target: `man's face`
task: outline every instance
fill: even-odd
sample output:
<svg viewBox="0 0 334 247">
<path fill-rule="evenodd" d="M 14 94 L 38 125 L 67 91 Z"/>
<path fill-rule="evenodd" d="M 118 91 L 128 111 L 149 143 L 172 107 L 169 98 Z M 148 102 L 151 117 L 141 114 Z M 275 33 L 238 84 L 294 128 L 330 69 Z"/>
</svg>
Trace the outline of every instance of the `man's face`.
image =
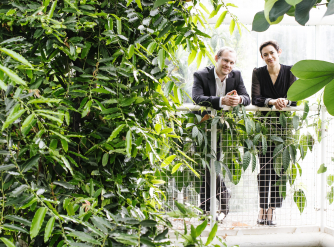
<svg viewBox="0 0 334 247">
<path fill-rule="evenodd" d="M 229 74 L 232 70 L 235 64 L 236 60 L 236 54 L 233 52 L 225 50 L 221 55 L 219 58 L 217 55 L 215 56 L 216 66 L 216 70 L 217 74 L 221 76 L 225 76 Z"/>
</svg>

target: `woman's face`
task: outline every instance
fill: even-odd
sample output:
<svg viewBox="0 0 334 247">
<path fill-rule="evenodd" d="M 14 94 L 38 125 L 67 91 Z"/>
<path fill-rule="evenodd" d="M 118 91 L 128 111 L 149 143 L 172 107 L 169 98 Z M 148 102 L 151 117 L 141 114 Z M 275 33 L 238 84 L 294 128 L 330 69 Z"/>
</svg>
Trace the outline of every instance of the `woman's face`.
<svg viewBox="0 0 334 247">
<path fill-rule="evenodd" d="M 271 45 L 267 45 L 269 46 L 265 46 L 262 50 L 262 58 L 268 66 L 273 66 L 277 64 L 279 64 L 279 56 L 281 52 L 282 51 L 277 52 L 277 50 Z"/>
</svg>

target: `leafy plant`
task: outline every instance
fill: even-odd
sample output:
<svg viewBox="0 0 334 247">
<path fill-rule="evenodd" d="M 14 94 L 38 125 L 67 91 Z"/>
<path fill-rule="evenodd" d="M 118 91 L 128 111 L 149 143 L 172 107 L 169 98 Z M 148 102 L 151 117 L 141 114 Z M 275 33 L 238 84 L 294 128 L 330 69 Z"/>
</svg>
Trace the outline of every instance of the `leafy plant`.
<svg viewBox="0 0 334 247">
<path fill-rule="evenodd" d="M 161 167 L 177 162 L 185 167 L 194 170 L 189 163 L 189 157 L 181 150 L 175 140 L 179 140 L 179 127 L 182 123 L 175 114 L 176 105 L 182 104 L 182 90 L 176 86 L 177 79 L 169 75 L 168 64 L 176 62 L 174 54 L 180 44 L 185 48 L 202 51 L 202 57 L 210 55 L 210 50 L 201 39 L 208 36 L 200 31 L 192 20 L 191 9 L 179 1 L 166 2 L 156 9 L 152 0 L 121 1 L 109 0 L 98 1 L 48 0 L 40 1 L 25 0 L 21 1 L 2 1 L 0 15 L 1 22 L 0 59 L 0 114 L 1 124 L 0 151 L 1 193 L 0 238 L 6 245 L 51 246 L 108 246 L 137 245 L 160 246 L 170 244 L 167 235 L 171 223 L 160 215 L 165 195 L 161 189 L 168 179 L 162 176 Z M 200 22 L 205 18 L 201 16 L 196 18 Z"/>
<path fill-rule="evenodd" d="M 264 5 L 264 10 L 257 13 L 254 17 L 252 28 L 253 31 L 261 32 L 265 31 L 272 25 L 280 23 L 283 19 L 285 15 L 294 16 L 296 21 L 301 25 L 305 26 L 309 19 L 309 13 L 312 8 L 316 8 L 318 6 L 323 5 L 322 0 L 265 0 Z M 327 0 L 326 7 L 327 5 L 327 10 L 323 17 L 334 14 L 333 8 L 334 4 L 331 0 Z"/>
</svg>

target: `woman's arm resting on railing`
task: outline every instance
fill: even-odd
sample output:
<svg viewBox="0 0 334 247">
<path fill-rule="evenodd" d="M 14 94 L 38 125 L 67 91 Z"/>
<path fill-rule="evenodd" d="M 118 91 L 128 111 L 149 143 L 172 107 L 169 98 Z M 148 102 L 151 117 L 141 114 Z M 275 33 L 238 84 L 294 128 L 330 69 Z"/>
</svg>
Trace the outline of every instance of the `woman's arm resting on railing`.
<svg viewBox="0 0 334 247">
<path fill-rule="evenodd" d="M 267 98 L 261 95 L 261 92 L 260 83 L 256 74 L 256 67 L 253 71 L 252 78 L 252 94 L 251 92 L 252 98 L 252 104 L 256 106 L 263 107 L 271 107 L 271 106 L 269 102 L 274 99 L 270 98 Z"/>
</svg>

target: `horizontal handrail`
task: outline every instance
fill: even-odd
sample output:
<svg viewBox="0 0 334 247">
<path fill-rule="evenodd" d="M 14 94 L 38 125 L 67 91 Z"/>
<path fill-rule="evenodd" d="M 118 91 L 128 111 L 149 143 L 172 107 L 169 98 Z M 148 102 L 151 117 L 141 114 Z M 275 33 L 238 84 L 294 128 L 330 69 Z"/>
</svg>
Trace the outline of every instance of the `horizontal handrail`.
<svg viewBox="0 0 334 247">
<path fill-rule="evenodd" d="M 191 103 L 186 103 L 181 106 L 177 107 L 177 110 L 182 111 L 197 111 L 203 109 L 203 106 L 195 105 Z M 247 111 L 280 111 L 274 107 L 270 108 L 266 107 L 260 107 L 252 105 L 248 105 L 250 106 L 246 106 L 245 109 Z M 291 107 L 287 107 L 282 109 L 281 111 L 290 111 L 290 112 L 297 111 L 304 111 L 304 107 L 302 104 L 301 106 Z M 319 107 L 315 106 L 311 106 L 310 109 L 310 111 L 317 111 Z M 229 106 L 224 106 L 223 110 L 230 110 L 231 107 Z M 212 109 L 209 107 L 205 109 L 210 111 Z"/>
</svg>

